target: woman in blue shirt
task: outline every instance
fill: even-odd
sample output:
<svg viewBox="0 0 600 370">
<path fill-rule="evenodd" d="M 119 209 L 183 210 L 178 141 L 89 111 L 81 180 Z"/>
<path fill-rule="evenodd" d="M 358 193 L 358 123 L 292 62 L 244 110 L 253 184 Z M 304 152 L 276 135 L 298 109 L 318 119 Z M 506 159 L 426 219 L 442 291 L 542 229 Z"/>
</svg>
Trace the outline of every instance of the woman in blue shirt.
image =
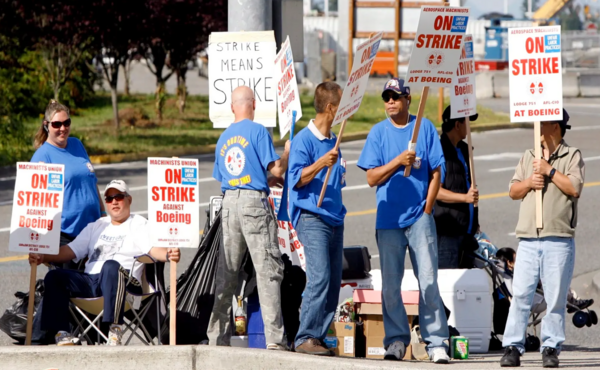
<svg viewBox="0 0 600 370">
<path fill-rule="evenodd" d="M 101 200 L 97 186 L 97 180 L 94 170 L 87 153 L 80 139 L 69 137 L 71 121 L 69 108 L 52 99 L 46 109 L 43 121 L 35 136 L 34 146 L 36 150 L 30 162 L 56 163 L 65 165 L 64 192 L 63 213 L 62 211 L 60 245 L 66 245 L 74 239 L 88 223 L 96 221 L 100 216 L 106 216 L 104 205 Z"/>
</svg>

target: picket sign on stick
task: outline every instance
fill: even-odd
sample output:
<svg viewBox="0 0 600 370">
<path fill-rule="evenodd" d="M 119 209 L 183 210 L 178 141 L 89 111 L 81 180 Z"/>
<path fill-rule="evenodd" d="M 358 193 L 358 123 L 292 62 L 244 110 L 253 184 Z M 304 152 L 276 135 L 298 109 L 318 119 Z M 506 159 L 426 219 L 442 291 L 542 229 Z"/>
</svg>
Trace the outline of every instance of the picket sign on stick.
<svg viewBox="0 0 600 370">
<path fill-rule="evenodd" d="M 416 121 L 411 140 L 409 144 L 408 150 L 416 151 L 416 146 L 421 123 L 425 108 L 429 90 L 429 86 L 424 86 L 422 91 L 421 98 L 419 104 Z M 404 172 L 404 176 L 406 177 L 410 176 L 412 166 L 406 166 Z"/>
<path fill-rule="evenodd" d="M 197 248 L 199 241 L 199 205 L 198 182 L 198 159 L 174 158 L 148 158 L 148 218 L 151 242 L 153 247 L 172 248 Z M 169 320 L 169 345 L 176 345 L 177 275 L 177 263 L 170 260 L 170 273 L 169 277 L 170 289 Z"/>
<path fill-rule="evenodd" d="M 429 88 L 451 88 L 453 84 L 453 79 L 457 72 L 457 68 L 462 48 L 463 39 L 470 15 L 469 8 L 429 6 L 422 6 L 412 54 L 410 58 L 406 80 L 408 86 L 413 89 L 422 88 L 422 94 L 412 137 L 408 149 L 415 151 L 421 123 Z M 412 166 L 405 166 L 404 177 L 410 176 Z"/>
<path fill-rule="evenodd" d="M 339 150 L 339 145 L 342 139 L 344 129 L 347 121 L 352 115 L 358 111 L 366 91 L 368 81 L 371 71 L 383 34 L 381 31 L 375 34 L 371 34 L 368 40 L 357 47 L 350 74 L 342 95 L 332 126 L 342 123 L 335 147 L 335 151 Z M 333 166 L 328 168 L 317 206 L 321 208 L 330 175 Z"/>
<path fill-rule="evenodd" d="M 17 166 L 9 242 L 9 252 L 30 253 L 57 255 L 59 251 L 62 209 L 63 209 L 64 173 L 64 165 L 39 163 L 18 162 Z M 37 263 L 32 263 L 30 267 L 29 298 L 27 316 L 25 345 L 31 345 L 37 271 Z"/>
<path fill-rule="evenodd" d="M 277 212 L 277 221 L 284 221 L 289 222 L 290 220 L 288 209 L 288 203 L 289 183 L 288 185 L 289 168 L 287 168 L 284 180 L 284 185 L 282 190 L 281 205 L 283 212 Z M 292 120 L 290 130 L 290 141 L 292 141 L 296 122 L 297 113 L 294 109 L 292 112 Z"/>
<path fill-rule="evenodd" d="M 465 120 L 467 135 L 467 140 L 469 160 L 471 185 L 471 188 L 477 189 L 476 179 L 475 174 L 475 167 L 473 157 L 473 147 L 471 133 L 470 122 L 470 118 L 467 116 Z M 478 202 L 474 203 L 474 207 L 478 207 Z"/>
<path fill-rule="evenodd" d="M 509 73 L 511 122 L 534 122 L 534 154 L 536 159 L 542 159 L 540 129 L 541 121 L 563 121 L 562 72 L 561 47 L 561 26 L 545 26 L 543 27 L 511 28 L 508 33 L 509 53 L 509 64 L 511 68 Z M 542 190 L 535 190 L 536 206 L 536 225 L 538 229 L 543 228 Z"/>
</svg>

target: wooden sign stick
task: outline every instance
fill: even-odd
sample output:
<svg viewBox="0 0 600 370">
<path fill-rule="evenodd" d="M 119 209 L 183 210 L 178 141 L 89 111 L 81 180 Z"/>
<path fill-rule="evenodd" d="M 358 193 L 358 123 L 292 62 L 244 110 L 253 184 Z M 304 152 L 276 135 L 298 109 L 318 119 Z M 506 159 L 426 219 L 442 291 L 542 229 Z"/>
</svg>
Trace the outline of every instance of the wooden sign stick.
<svg viewBox="0 0 600 370">
<path fill-rule="evenodd" d="M 169 345 L 176 345 L 176 325 L 177 291 L 176 293 L 177 285 L 177 262 L 170 261 L 170 277 L 169 281 L 170 287 L 169 321 Z M 177 156 L 172 158 L 178 158 Z"/>
<path fill-rule="evenodd" d="M 429 86 L 424 86 L 422 91 L 421 98 L 419 104 L 415 125 L 411 141 L 409 143 L 409 149 L 416 150 L 416 145 L 419 133 L 421 122 L 423 116 L 428 94 L 429 90 Z M 404 172 L 404 176 L 406 177 L 410 176 L 412 166 L 406 166 Z"/>
<path fill-rule="evenodd" d="M 475 174 L 475 169 L 473 155 L 473 149 L 471 133 L 470 124 L 470 117 L 466 116 L 465 120 L 467 135 L 467 139 L 469 162 L 470 170 L 471 188 L 477 189 Z M 478 207 L 478 202 L 474 203 L 474 207 Z"/>
<path fill-rule="evenodd" d="M 36 284 L 37 264 L 33 263 L 29 265 L 31 266 L 30 275 L 29 296 L 27 316 L 26 333 L 26 338 L 25 345 L 31 345 L 32 339 L 32 334 L 34 314 L 34 308 L 36 288 Z"/>
<path fill-rule="evenodd" d="M 537 120 L 534 124 L 534 137 L 535 159 L 541 160 L 542 156 L 541 137 L 541 122 Z M 542 190 L 535 190 L 536 208 L 536 225 L 537 229 L 543 228 L 543 220 L 542 197 Z"/>
<path fill-rule="evenodd" d="M 328 169 L 322 188 L 317 206 L 321 207 L 325 194 L 329 178 L 331 174 L 333 165 L 332 166 L 328 168 Z M 347 120 L 344 120 L 341 125 L 339 133 L 334 149 L 338 151 L 341 141 Z"/>
</svg>

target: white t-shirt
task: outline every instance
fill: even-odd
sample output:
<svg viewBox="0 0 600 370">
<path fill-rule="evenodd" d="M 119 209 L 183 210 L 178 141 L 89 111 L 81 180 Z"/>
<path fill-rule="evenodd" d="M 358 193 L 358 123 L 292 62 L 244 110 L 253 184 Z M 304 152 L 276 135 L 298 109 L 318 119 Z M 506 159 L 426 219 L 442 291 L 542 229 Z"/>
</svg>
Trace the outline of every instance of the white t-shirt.
<svg viewBox="0 0 600 370">
<path fill-rule="evenodd" d="M 85 268 L 85 274 L 99 274 L 105 261 L 114 260 L 120 263 L 127 271 L 133 268 L 134 257 L 149 253 L 151 247 L 148 235 L 147 221 L 144 217 L 137 215 L 131 215 L 122 225 L 112 225 L 110 217 L 103 217 L 92 223 L 88 224 L 69 246 L 76 255 L 75 262 L 88 257 Z M 137 262 L 133 276 L 140 281 L 143 270 L 143 264 Z"/>
</svg>

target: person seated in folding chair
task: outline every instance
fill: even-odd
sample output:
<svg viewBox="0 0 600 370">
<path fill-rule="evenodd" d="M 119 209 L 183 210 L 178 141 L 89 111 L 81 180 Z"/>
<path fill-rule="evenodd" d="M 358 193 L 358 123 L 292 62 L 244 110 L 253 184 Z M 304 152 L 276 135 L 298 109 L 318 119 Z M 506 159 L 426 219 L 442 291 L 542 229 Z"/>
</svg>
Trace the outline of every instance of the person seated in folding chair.
<svg viewBox="0 0 600 370">
<path fill-rule="evenodd" d="M 136 256 L 147 254 L 159 261 L 179 261 L 180 253 L 179 248 L 163 248 L 151 247 L 148 236 L 149 234 L 147 221 L 144 217 L 130 213 L 132 198 L 124 181 L 120 180 L 112 180 L 105 188 L 104 197 L 110 218 L 104 217 L 87 225 L 77 237 L 68 245 L 61 247 L 58 255 L 49 255 L 29 254 L 29 263 L 62 263 L 72 260 L 78 261 L 88 257 L 84 272 L 62 269 L 50 270 L 44 278 L 45 290 L 42 311 L 42 329 L 52 333 L 56 332 L 55 340 L 58 346 L 74 344 L 76 340 L 70 332 L 69 309 L 70 298 L 89 298 L 104 297 L 104 308 L 102 322 L 110 325 L 107 345 L 121 345 L 123 316 L 127 282 Z M 127 287 L 129 291 L 141 290 L 140 282 L 143 271 L 143 264 L 136 264 L 131 285 Z"/>
</svg>

